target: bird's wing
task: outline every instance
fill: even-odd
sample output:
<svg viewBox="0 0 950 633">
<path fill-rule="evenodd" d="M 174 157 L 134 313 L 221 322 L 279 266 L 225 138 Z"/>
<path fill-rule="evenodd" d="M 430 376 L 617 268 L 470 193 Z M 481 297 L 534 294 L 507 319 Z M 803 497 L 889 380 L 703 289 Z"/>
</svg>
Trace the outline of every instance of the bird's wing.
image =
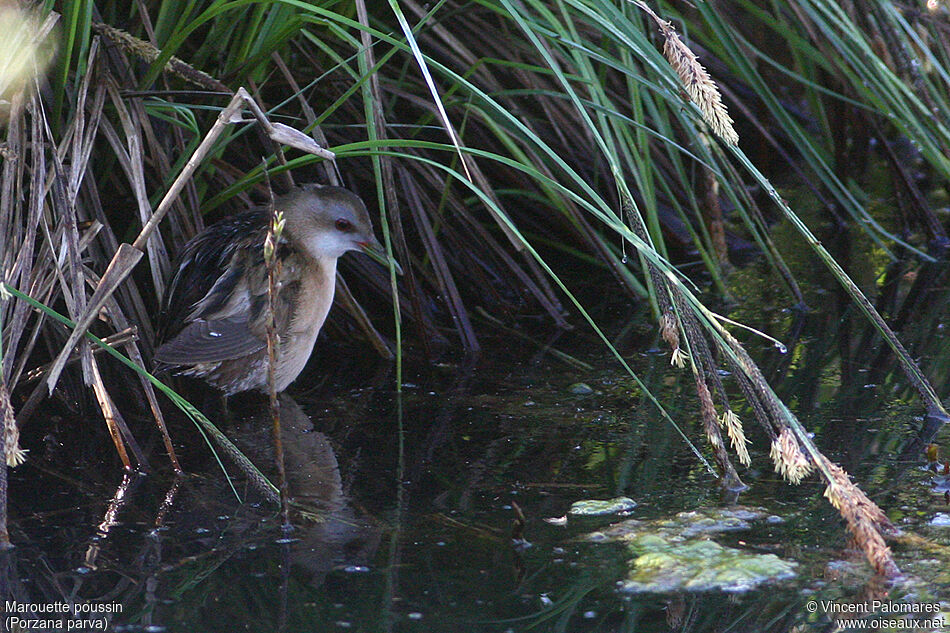
<svg viewBox="0 0 950 633">
<path fill-rule="evenodd" d="M 179 253 L 173 265 L 173 276 L 166 287 L 157 324 L 158 343 L 170 341 L 195 318 L 212 319 L 212 314 L 195 314 L 195 309 L 199 302 L 204 302 L 211 313 L 217 309 L 214 305 L 208 305 L 209 295 L 216 286 L 215 296 L 222 298 L 228 296 L 240 279 L 251 257 L 263 258 L 262 252 L 263 234 L 266 229 L 266 218 L 261 210 L 254 210 L 225 219 L 210 227 L 187 243 Z"/>
<path fill-rule="evenodd" d="M 157 349 L 154 356 L 155 361 L 171 365 L 186 365 L 227 360 L 241 357 L 258 351 L 266 347 L 266 340 L 258 337 L 249 329 L 247 318 L 235 317 L 208 321 L 200 319 L 191 322 L 171 340 Z"/>
<path fill-rule="evenodd" d="M 176 263 L 176 272 L 167 289 L 160 321 L 159 340 L 164 341 L 155 352 L 155 361 L 170 365 L 180 365 L 228 360 L 254 353 L 266 347 L 266 303 L 268 286 L 262 247 L 265 223 L 258 215 L 242 214 L 224 222 L 214 230 L 200 235 L 185 246 Z M 278 331 L 285 327 L 292 312 L 291 307 L 299 287 L 299 266 L 296 262 L 296 255 L 288 253 L 286 244 L 282 244 L 277 254 L 283 261 L 275 304 L 275 320 Z"/>
</svg>

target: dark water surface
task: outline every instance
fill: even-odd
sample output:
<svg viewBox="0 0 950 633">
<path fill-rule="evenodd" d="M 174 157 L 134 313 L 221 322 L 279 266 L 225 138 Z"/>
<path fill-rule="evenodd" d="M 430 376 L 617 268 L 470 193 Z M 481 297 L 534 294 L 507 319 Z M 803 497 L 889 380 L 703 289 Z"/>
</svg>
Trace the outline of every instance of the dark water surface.
<svg viewBox="0 0 950 633">
<path fill-rule="evenodd" d="M 292 533 L 282 533 L 279 517 L 226 458 L 222 459 L 235 480 L 233 491 L 195 429 L 182 419 L 170 423 L 189 476 L 177 483 L 164 469 L 160 441 L 148 448 L 155 473 L 121 479 L 97 420 L 53 420 L 46 435 L 34 436 L 28 463 L 11 474 L 11 532 L 17 547 L 0 558 L 7 600 L 38 604 L 104 605 L 121 613 L 87 616 L 87 624 L 105 616 L 113 631 L 541 631 L 835 631 L 826 609 L 809 612 L 809 600 L 863 603 L 874 599 L 925 605 L 950 598 L 950 515 L 943 475 L 928 472 L 920 439 L 923 408 L 865 326 L 835 294 L 817 294 L 808 301 L 817 310 L 802 318 L 779 301 L 748 294 L 764 292 L 752 269 L 732 278 L 736 301 L 728 313 L 788 342 L 787 355 L 753 337 L 743 336 L 782 396 L 833 459 L 913 538 L 891 544 L 906 579 L 892 586 L 874 579 L 860 553 L 850 550 L 842 520 L 824 498 L 816 476 L 793 488 L 773 473 L 766 438 L 742 408 L 754 463 L 738 470 L 750 489 L 739 502 L 762 513 L 746 529 L 699 534 L 725 547 L 795 563 L 793 577 L 756 585 L 633 593 L 621 587 L 637 554 L 610 537 L 612 524 L 631 518 L 657 530 L 681 513 L 726 508 L 713 479 L 679 434 L 585 332 L 556 339 L 550 348 L 488 341 L 484 358 L 470 365 L 409 363 L 401 396 L 394 393 L 392 376 L 372 358 L 310 368 L 282 402 L 288 481 L 297 502 Z M 689 370 L 672 369 L 650 326 L 629 326 L 623 314 L 604 308 L 619 348 L 687 436 L 707 456 Z M 948 390 L 947 286 L 937 283 L 917 297 L 916 317 L 903 323 L 902 336 L 945 398 Z M 220 425 L 264 472 L 273 473 L 271 439 L 265 401 L 248 397 L 231 401 L 232 420 Z M 565 516 L 574 501 L 629 497 L 639 505 L 620 516 Z M 949 455 L 948 432 L 941 430 L 934 441 Z M 714 523 L 708 516 L 682 515 L 680 521 Z M 338 351 L 321 342 L 328 359 Z"/>
</svg>

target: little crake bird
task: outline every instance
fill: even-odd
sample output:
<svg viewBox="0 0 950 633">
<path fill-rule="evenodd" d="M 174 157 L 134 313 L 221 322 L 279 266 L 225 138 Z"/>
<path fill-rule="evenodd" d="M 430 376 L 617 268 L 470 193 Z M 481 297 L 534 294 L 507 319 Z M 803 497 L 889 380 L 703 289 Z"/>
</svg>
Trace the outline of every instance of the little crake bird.
<svg viewBox="0 0 950 633">
<path fill-rule="evenodd" d="M 267 391 L 268 358 L 266 333 L 268 278 L 264 257 L 264 243 L 272 216 L 266 205 L 215 223 L 187 243 L 177 258 L 172 278 L 165 293 L 157 330 L 158 338 L 154 359 L 159 367 L 178 367 L 181 374 L 199 377 L 229 395 L 248 390 Z M 362 250 L 378 259 L 387 259 L 374 234 L 369 215 L 362 201 L 354 193 L 339 187 L 305 185 L 275 200 L 276 209 L 284 213 L 285 223 L 276 252 L 280 265 L 274 304 L 275 324 L 280 343 L 274 378 L 277 391 L 283 391 L 303 370 L 333 301 L 337 261 L 347 251 Z"/>
</svg>

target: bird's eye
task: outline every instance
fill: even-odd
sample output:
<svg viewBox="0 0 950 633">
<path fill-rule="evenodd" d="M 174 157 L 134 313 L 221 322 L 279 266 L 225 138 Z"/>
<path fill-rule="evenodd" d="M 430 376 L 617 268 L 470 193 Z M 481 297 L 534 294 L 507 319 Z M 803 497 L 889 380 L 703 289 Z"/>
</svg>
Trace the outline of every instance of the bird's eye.
<svg viewBox="0 0 950 633">
<path fill-rule="evenodd" d="M 335 225 L 337 229 L 342 232 L 347 232 L 351 231 L 353 227 L 352 223 L 348 220 L 344 218 L 340 218 L 336 220 Z"/>
</svg>

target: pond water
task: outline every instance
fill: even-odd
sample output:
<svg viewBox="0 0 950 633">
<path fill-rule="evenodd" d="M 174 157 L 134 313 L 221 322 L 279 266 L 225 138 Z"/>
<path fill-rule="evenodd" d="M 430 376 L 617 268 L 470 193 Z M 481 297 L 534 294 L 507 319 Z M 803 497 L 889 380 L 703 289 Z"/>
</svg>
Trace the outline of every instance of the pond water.
<svg viewBox="0 0 950 633">
<path fill-rule="evenodd" d="M 732 278 L 737 299 L 728 313 L 788 342 L 784 356 L 766 342 L 744 337 L 779 393 L 815 435 L 818 446 L 843 467 L 908 536 L 891 545 L 905 578 L 891 585 L 873 577 L 861 554 L 849 548 L 843 521 L 822 496 L 823 487 L 814 476 L 793 488 L 772 471 L 765 434 L 747 423 L 753 466 L 738 471 L 748 488 L 735 508 L 723 502 L 715 480 L 680 435 L 680 430 L 708 457 L 689 371 L 672 368 L 644 314 L 626 315 L 614 305 L 598 316 L 617 325 L 608 332 L 681 429 L 674 429 L 587 333 L 578 330 L 542 345 L 487 339 L 483 359 L 473 363 L 408 361 L 401 394 L 395 392 L 389 367 L 371 359 L 320 341 L 326 361 L 313 364 L 281 403 L 289 484 L 296 501 L 291 532 L 282 530 L 280 516 L 223 456 L 233 487 L 190 422 L 170 421 L 188 476 L 177 482 L 167 471 L 159 440 L 146 447 L 155 472 L 121 478 L 103 431 L 88 432 L 88 420 L 51 417 L 42 432 L 25 430 L 32 459 L 11 473 L 11 534 L 17 548 L 0 555 L 3 600 L 36 605 L 77 605 L 121 613 L 86 613 L 85 626 L 105 624 L 110 631 L 408 631 L 432 632 L 789 631 L 833 631 L 832 604 L 934 604 L 950 599 L 950 501 L 948 477 L 926 469 L 922 408 L 862 322 L 835 293 L 820 294 L 808 302 L 823 309 L 802 315 L 757 296 L 753 309 L 744 293 L 762 287 L 753 267 Z M 947 288 L 938 282 L 912 299 L 932 308 L 905 322 L 901 335 L 944 398 L 948 392 Z M 264 472 L 274 473 L 266 400 L 240 396 L 229 403 L 230 419 L 220 426 Z M 571 504 L 627 497 L 612 508 Z M 950 455 L 946 430 L 933 441 Z"/>
</svg>

